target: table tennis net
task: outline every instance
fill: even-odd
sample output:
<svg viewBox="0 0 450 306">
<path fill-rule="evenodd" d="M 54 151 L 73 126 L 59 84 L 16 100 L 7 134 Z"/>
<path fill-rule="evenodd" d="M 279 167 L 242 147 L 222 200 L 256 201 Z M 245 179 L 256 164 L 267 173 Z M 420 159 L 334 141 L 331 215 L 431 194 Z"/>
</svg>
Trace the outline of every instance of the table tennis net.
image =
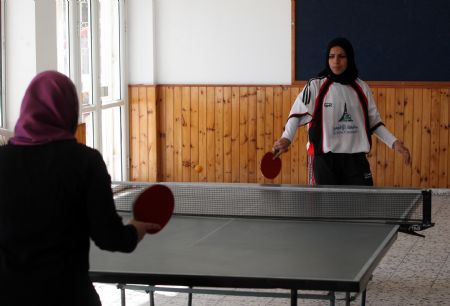
<svg viewBox="0 0 450 306">
<path fill-rule="evenodd" d="M 431 192 L 418 189 L 405 189 L 365 187 L 353 187 L 349 188 L 287 185 L 232 184 L 220 183 L 174 183 L 162 182 L 173 191 L 175 202 L 175 214 L 184 215 L 238 217 L 277 218 L 285 218 L 307 220 L 371 222 L 378 222 L 411 225 L 417 230 L 431 225 Z M 139 194 L 153 183 L 115 182 L 113 186 L 115 202 L 117 210 L 128 212 L 132 210 L 132 204 Z"/>
</svg>

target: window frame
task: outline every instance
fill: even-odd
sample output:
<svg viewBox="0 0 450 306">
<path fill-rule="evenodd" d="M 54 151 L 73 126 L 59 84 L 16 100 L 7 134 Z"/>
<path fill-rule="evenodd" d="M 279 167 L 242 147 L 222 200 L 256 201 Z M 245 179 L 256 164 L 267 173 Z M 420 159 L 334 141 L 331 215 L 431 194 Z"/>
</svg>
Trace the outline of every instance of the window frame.
<svg viewBox="0 0 450 306">
<path fill-rule="evenodd" d="M 81 56 L 79 14 L 80 5 L 78 1 L 71 1 L 65 0 L 68 5 L 69 59 L 69 76 L 74 82 L 78 89 L 80 101 L 80 121 L 82 118 L 83 114 L 92 113 L 93 117 L 93 147 L 103 153 L 102 137 L 104 132 L 102 129 L 102 111 L 116 107 L 121 107 L 121 131 L 120 135 L 121 151 L 121 175 L 120 179 L 125 181 L 129 179 L 129 149 L 128 145 L 129 141 L 128 116 L 128 92 L 126 82 L 125 62 L 126 58 L 125 35 L 125 23 L 126 9 L 124 0 L 117 0 L 119 13 L 119 52 L 120 84 L 120 99 L 103 102 L 100 96 L 100 43 L 98 38 L 100 26 L 99 21 L 100 11 L 99 13 L 100 5 L 99 0 L 86 0 L 90 6 L 90 31 L 91 35 L 90 40 L 90 69 L 91 91 L 90 100 L 91 104 L 83 105 L 81 98 L 81 88 L 82 84 L 81 77 Z"/>
</svg>

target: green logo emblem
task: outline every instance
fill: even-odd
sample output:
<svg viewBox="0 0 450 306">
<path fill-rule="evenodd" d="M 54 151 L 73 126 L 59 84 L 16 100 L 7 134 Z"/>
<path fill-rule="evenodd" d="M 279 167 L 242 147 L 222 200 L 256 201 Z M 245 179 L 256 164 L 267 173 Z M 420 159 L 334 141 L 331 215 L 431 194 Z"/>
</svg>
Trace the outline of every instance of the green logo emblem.
<svg viewBox="0 0 450 306">
<path fill-rule="evenodd" d="M 347 108 L 345 103 L 344 108 L 344 112 L 340 119 L 339 118 L 339 122 L 353 122 L 353 120 L 351 116 L 347 111 Z"/>
</svg>

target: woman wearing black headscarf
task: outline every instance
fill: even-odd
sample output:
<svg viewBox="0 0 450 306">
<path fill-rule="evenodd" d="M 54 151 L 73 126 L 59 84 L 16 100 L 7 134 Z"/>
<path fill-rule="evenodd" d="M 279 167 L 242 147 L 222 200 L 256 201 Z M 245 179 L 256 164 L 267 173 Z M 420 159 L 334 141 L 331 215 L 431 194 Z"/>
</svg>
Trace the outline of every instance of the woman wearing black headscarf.
<svg viewBox="0 0 450 306">
<path fill-rule="evenodd" d="M 273 145 L 273 150 L 285 152 L 293 140 L 298 127 L 309 123 L 309 143 L 314 147 L 314 156 L 313 169 L 315 183 L 321 185 L 361 185 L 372 186 L 373 182 L 369 163 L 365 155 L 370 151 L 372 133 L 376 134 L 386 145 L 403 155 L 406 164 L 411 164 L 410 153 L 400 140 L 396 139 L 384 125 L 382 121 L 369 87 L 365 82 L 358 78 L 358 71 L 355 63 L 353 47 L 346 38 L 335 38 L 328 45 L 324 70 L 319 73 L 318 77 L 310 79 L 293 104 L 282 137 Z"/>
<path fill-rule="evenodd" d="M 147 230 L 159 228 L 156 224 L 138 222 L 133 219 L 125 225 L 115 209 L 110 178 L 100 152 L 76 142 L 74 135 L 77 126 L 79 104 L 76 88 L 69 78 L 57 71 L 47 71 L 39 74 L 33 79 L 27 89 L 22 102 L 20 115 L 15 127 L 15 134 L 7 146 L 0 146 L 0 305 L 10 306 L 35 305 L 98 306 L 102 304 L 88 276 L 90 239 L 100 248 L 111 251 L 132 252 Z"/>
</svg>

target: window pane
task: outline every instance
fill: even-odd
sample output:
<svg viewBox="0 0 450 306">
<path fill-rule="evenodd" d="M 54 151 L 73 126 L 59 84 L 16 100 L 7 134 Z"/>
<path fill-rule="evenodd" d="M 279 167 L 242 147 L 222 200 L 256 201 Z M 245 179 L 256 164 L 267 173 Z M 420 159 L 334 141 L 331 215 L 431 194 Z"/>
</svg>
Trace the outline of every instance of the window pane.
<svg viewBox="0 0 450 306">
<path fill-rule="evenodd" d="M 119 2 L 116 0 L 100 0 L 99 3 L 100 12 L 99 16 L 100 38 L 100 96 L 103 103 L 106 103 L 121 99 L 120 72 L 120 29 L 119 6 Z"/>
<path fill-rule="evenodd" d="M 121 117 L 122 107 L 120 106 L 106 109 L 102 111 L 102 145 L 103 157 L 107 166 L 109 173 L 111 176 L 112 180 L 122 180 L 122 152 Z"/>
<path fill-rule="evenodd" d="M 69 64 L 69 37 L 68 33 L 69 29 L 68 23 L 69 21 L 68 4 L 67 0 L 57 0 L 56 5 L 57 15 L 56 13 L 57 21 L 57 70 L 67 75 L 70 75 Z"/>
<path fill-rule="evenodd" d="M 91 52 L 92 48 L 91 41 L 91 36 L 90 1 L 86 0 L 80 0 L 79 5 L 79 14 L 80 36 L 80 57 L 81 71 L 82 99 L 81 103 L 84 105 L 88 104 L 92 104 L 92 90 L 91 75 L 92 71 L 91 58 Z"/>
<path fill-rule="evenodd" d="M 94 116 L 93 112 L 88 112 L 90 113 L 83 113 L 82 116 L 82 123 L 83 121 L 86 125 L 86 145 L 93 148 L 94 146 Z"/>
</svg>

